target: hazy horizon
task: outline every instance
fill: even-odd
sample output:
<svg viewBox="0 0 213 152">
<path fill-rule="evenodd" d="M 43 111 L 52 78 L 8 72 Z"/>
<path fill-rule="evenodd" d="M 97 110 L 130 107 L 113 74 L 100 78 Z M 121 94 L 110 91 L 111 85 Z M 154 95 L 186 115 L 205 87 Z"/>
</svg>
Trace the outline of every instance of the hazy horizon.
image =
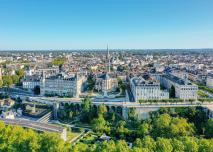
<svg viewBox="0 0 213 152">
<path fill-rule="evenodd" d="M 162 51 L 160 50 L 164 51 L 163 50 L 165 51 L 166 50 L 170 51 L 175 50 L 208 50 L 213 51 L 213 48 L 166 48 L 160 49 L 156 48 L 150 49 L 149 48 L 145 49 L 124 48 L 109 48 L 109 50 L 114 51 L 129 51 L 133 50 L 138 51 L 153 51 L 157 50 Z M 89 49 L 89 48 L 87 49 L 19 49 L 15 50 L 15 49 L 8 50 L 4 49 L 6 50 L 0 50 L 0 52 L 9 51 L 55 51 L 53 52 L 62 51 L 106 51 L 106 48 L 99 48 L 91 49 L 93 48 Z"/>
</svg>

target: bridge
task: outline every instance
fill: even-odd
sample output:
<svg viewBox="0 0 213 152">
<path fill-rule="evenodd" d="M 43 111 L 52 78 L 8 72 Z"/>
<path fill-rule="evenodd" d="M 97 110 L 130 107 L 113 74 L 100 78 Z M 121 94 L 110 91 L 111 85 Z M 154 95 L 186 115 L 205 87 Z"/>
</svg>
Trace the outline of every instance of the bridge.
<svg viewBox="0 0 213 152">
<path fill-rule="evenodd" d="M 66 128 L 59 126 L 49 124 L 45 123 L 38 122 L 34 121 L 18 119 L 6 119 L 0 118 L 0 121 L 2 121 L 6 124 L 11 125 L 16 125 L 24 127 L 33 129 L 39 131 L 43 131 L 59 133 L 60 134 L 62 139 L 66 141 L 67 139 L 67 133 Z"/>
<path fill-rule="evenodd" d="M 209 106 L 213 106 L 213 102 L 202 102 L 198 101 L 188 102 L 187 101 L 183 102 L 158 102 L 154 103 L 150 102 L 143 103 L 135 102 L 125 102 L 127 101 L 119 102 L 115 102 L 117 101 L 112 102 L 108 102 L 102 101 L 104 102 L 96 101 L 92 99 L 92 105 L 99 105 L 104 104 L 107 106 L 112 106 L 119 107 L 119 106 L 131 108 L 132 107 L 138 108 L 142 108 L 165 107 L 186 107 L 203 106 L 207 107 Z M 42 97 L 29 97 L 29 100 L 32 101 L 46 104 L 50 105 L 54 105 L 54 103 L 65 104 L 82 104 L 82 99 L 80 98 L 60 98 Z"/>
<path fill-rule="evenodd" d="M 128 118 L 128 110 L 131 108 L 135 108 L 137 113 L 141 115 L 142 118 L 146 118 L 147 117 L 149 112 L 158 110 L 158 109 L 163 107 L 168 108 L 168 107 L 172 108 L 179 107 L 195 107 L 200 106 L 207 110 L 210 117 L 213 117 L 213 103 L 211 102 L 204 102 L 196 101 L 196 100 L 192 102 L 161 102 L 153 103 L 149 102 L 145 103 L 131 102 L 122 101 L 124 102 L 118 102 L 114 101 L 110 102 L 102 102 L 93 100 L 93 97 L 92 100 L 92 105 L 94 106 L 98 106 L 102 104 L 106 105 L 109 110 L 116 110 L 116 108 L 119 108 L 122 113 L 122 115 L 124 118 Z M 62 106 L 66 104 L 74 104 L 81 105 L 82 103 L 82 99 L 80 98 L 61 98 L 39 97 L 30 97 L 29 99 L 32 101 L 48 104 L 52 105 L 57 104 L 59 105 L 56 107 Z"/>
</svg>

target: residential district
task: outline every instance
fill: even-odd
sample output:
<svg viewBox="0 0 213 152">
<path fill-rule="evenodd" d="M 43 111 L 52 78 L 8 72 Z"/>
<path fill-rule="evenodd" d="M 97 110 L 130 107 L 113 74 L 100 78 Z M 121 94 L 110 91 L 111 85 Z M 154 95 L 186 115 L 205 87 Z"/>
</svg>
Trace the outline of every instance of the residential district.
<svg viewBox="0 0 213 152">
<path fill-rule="evenodd" d="M 51 141 L 56 144 L 53 151 L 163 151 L 167 152 L 172 151 L 213 151 L 213 49 L 165 50 L 114 50 L 107 47 L 106 49 L 98 50 L 29 51 L 2 51 L 0 55 L 0 119 L 3 125 L 14 127 L 21 126 L 24 135 L 25 130 L 32 129 L 38 137 L 46 133 L 50 133 L 48 140 L 52 140 L 52 133 L 57 141 Z M 34 151 L 39 151 L 39 147 L 29 147 L 28 151 Z M 9 151 L 12 149 L 8 149 L 0 144 L 0 151 Z M 0 132 L 4 131 L 0 127 Z M 51 147 L 46 146 L 46 150 Z M 59 143 L 63 145 L 56 145 Z"/>
</svg>

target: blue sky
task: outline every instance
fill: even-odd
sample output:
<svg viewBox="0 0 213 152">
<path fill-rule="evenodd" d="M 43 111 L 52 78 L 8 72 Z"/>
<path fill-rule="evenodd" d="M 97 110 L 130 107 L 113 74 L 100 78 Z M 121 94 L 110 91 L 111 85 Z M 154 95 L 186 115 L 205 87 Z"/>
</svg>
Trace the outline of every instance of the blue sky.
<svg viewBox="0 0 213 152">
<path fill-rule="evenodd" d="M 213 48 L 213 0 L 0 0 L 0 49 L 78 49 L 105 48 L 108 43 L 111 48 L 160 48 Z"/>
</svg>

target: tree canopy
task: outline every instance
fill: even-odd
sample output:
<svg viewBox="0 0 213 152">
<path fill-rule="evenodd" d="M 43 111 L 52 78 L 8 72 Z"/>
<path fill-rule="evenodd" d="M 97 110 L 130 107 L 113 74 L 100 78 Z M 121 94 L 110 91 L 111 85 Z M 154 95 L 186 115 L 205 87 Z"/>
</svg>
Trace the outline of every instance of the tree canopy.
<svg viewBox="0 0 213 152">
<path fill-rule="evenodd" d="M 0 151 L 3 152 L 67 152 L 70 150 L 70 146 L 60 138 L 60 136 L 54 133 L 37 133 L 37 132 L 30 129 L 25 129 L 21 127 L 17 126 L 13 126 L 7 125 L 7 126 L 2 122 L 0 122 Z"/>
<path fill-rule="evenodd" d="M 53 65 L 55 65 L 59 66 L 64 64 L 66 60 L 66 58 L 64 57 L 57 57 L 59 58 L 55 58 L 52 62 Z"/>
</svg>

